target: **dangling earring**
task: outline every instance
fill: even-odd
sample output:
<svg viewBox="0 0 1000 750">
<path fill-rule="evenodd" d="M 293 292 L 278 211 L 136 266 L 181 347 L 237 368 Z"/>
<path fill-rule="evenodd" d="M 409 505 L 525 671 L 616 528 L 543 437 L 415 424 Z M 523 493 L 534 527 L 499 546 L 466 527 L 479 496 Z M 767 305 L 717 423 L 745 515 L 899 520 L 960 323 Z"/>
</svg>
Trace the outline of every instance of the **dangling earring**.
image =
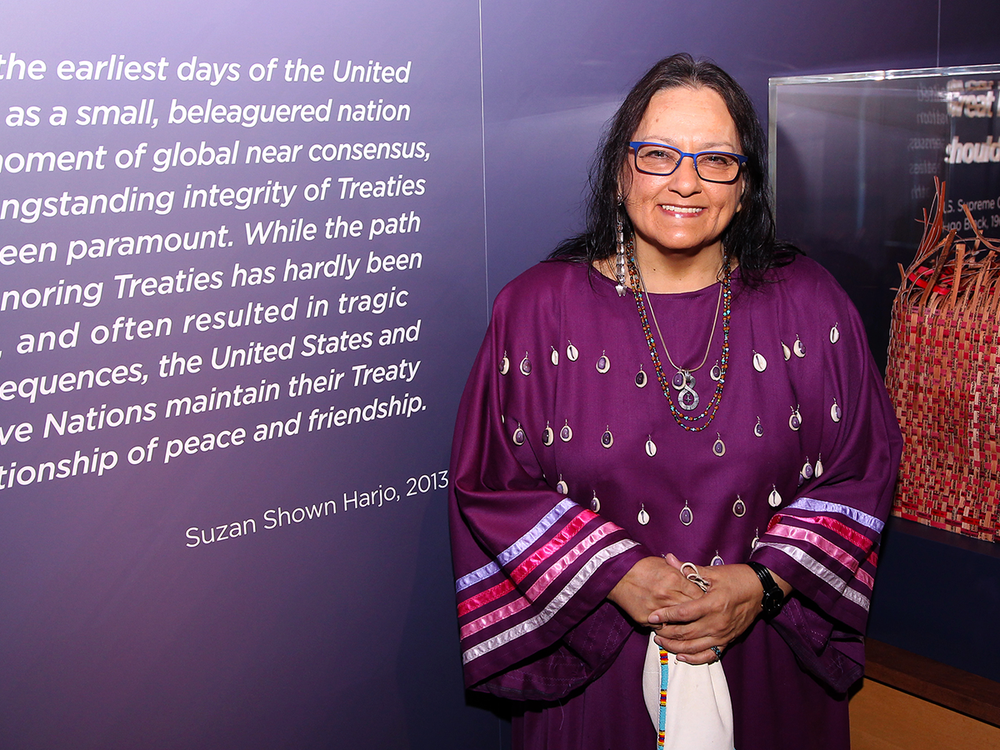
<svg viewBox="0 0 1000 750">
<path fill-rule="evenodd" d="M 616 243 L 616 277 L 617 279 L 616 290 L 619 296 L 624 296 L 626 291 L 625 282 L 625 277 L 626 261 L 623 224 L 621 213 L 623 209 L 623 200 L 619 198 L 619 205 L 617 214 L 616 225 L 617 234 Z"/>
</svg>

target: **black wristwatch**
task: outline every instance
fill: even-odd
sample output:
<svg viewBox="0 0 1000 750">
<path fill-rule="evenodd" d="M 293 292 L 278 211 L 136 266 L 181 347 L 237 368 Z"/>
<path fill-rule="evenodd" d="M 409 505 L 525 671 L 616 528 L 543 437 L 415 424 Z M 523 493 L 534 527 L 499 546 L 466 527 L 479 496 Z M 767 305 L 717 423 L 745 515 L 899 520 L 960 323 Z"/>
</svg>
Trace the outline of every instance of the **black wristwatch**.
<svg viewBox="0 0 1000 750">
<path fill-rule="evenodd" d="M 784 601 L 784 593 L 774 580 L 769 570 L 760 563 L 751 561 L 747 563 L 756 574 L 762 585 L 763 589 L 762 609 L 764 618 L 769 619 L 775 616 L 780 610 Z"/>
</svg>

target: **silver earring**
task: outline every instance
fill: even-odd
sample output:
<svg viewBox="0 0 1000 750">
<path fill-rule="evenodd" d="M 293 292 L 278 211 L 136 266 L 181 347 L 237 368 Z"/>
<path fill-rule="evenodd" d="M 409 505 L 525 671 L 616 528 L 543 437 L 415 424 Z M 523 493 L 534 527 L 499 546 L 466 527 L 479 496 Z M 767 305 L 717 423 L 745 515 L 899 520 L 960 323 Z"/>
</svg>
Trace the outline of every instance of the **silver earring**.
<svg viewBox="0 0 1000 750">
<path fill-rule="evenodd" d="M 617 235 L 616 242 L 616 277 L 617 279 L 616 290 L 619 296 L 624 296 L 626 290 L 625 283 L 625 270 L 626 262 L 623 225 L 621 214 L 624 205 L 619 201 L 616 224 Z"/>
</svg>

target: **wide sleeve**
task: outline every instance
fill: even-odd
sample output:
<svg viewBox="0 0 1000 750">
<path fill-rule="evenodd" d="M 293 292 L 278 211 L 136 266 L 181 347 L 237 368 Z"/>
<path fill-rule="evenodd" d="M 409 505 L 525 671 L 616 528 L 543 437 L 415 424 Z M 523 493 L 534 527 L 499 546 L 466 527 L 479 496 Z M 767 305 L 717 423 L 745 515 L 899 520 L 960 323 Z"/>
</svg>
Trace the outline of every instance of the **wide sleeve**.
<svg viewBox="0 0 1000 750">
<path fill-rule="evenodd" d="M 796 591 L 772 623 L 805 667 L 837 691 L 844 692 L 863 674 L 863 640 L 878 559 L 881 534 L 891 507 L 902 445 L 899 428 L 880 374 L 870 354 L 862 323 L 852 304 L 832 279 L 821 278 L 809 295 L 808 319 L 836 322 L 833 327 L 815 330 L 813 353 L 820 353 L 821 376 L 799 384 L 804 431 L 811 420 L 818 427 L 818 460 L 806 470 L 794 500 L 774 514 L 751 557 L 788 581 Z"/>
<path fill-rule="evenodd" d="M 534 452 L 542 437 L 526 426 L 551 410 L 558 383 L 538 376 L 540 360 L 552 354 L 541 347 L 559 333 L 551 327 L 560 325 L 559 289 L 521 279 L 510 284 L 497 298 L 490 325 L 463 395 L 454 438 L 451 466 L 450 520 L 463 667 L 466 687 L 520 699 L 557 699 L 596 677 L 609 666 L 632 631 L 632 623 L 605 597 L 638 560 L 650 554 L 615 525 L 556 490 L 557 479 L 545 477 Z"/>
</svg>

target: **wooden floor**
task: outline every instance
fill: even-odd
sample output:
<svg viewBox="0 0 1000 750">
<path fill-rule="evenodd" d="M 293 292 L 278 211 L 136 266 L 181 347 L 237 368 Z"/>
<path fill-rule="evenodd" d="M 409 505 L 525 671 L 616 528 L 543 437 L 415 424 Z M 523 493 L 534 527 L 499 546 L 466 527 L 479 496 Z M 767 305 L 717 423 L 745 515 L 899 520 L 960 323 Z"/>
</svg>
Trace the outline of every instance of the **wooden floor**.
<svg viewBox="0 0 1000 750">
<path fill-rule="evenodd" d="M 852 698 L 850 706 L 851 722 L 852 750 L 1000 750 L 1000 727 L 985 723 L 867 678 L 860 691 Z"/>
</svg>

